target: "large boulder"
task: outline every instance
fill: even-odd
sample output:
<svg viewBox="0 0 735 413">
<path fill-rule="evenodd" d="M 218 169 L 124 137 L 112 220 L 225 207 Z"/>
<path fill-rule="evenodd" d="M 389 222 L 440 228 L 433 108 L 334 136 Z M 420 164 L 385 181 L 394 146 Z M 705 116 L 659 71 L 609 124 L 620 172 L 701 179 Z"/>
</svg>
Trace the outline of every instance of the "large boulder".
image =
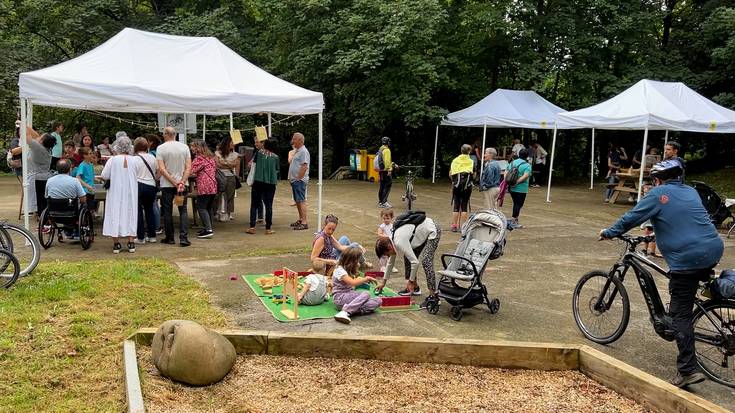
<svg viewBox="0 0 735 413">
<path fill-rule="evenodd" d="M 223 336 L 192 321 L 182 320 L 169 320 L 162 324 L 154 336 L 152 344 L 152 356 L 154 364 L 162 375 L 173 380 L 196 386 L 204 386 L 217 382 L 227 375 L 235 363 L 236 355 L 234 346 Z"/>
</svg>

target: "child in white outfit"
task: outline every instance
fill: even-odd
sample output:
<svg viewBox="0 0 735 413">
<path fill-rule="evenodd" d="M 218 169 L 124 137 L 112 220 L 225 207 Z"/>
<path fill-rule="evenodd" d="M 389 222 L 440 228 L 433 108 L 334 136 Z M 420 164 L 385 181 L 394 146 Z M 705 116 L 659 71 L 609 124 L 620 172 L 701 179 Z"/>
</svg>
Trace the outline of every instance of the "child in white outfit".
<svg viewBox="0 0 735 413">
<path fill-rule="evenodd" d="M 327 298 L 327 279 L 323 274 L 325 271 L 325 264 L 319 260 L 319 262 L 315 261 L 312 267 L 314 273 L 308 275 L 304 281 L 302 290 L 298 295 L 299 304 L 312 306 L 322 304 Z"/>
<path fill-rule="evenodd" d="M 392 238 L 393 232 L 394 213 L 391 208 L 387 208 L 380 211 L 381 218 L 383 222 L 379 226 L 377 232 L 378 237 L 388 238 Z M 380 271 L 385 272 L 389 256 L 382 256 L 384 257 L 379 257 Z M 393 272 L 397 273 L 399 271 L 394 268 Z"/>
</svg>

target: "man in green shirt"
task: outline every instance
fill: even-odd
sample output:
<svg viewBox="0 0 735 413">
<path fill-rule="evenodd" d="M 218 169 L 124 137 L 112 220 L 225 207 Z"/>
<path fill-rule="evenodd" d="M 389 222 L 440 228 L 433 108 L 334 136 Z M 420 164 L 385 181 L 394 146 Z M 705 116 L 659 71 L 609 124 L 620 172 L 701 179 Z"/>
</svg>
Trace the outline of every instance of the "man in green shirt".
<svg viewBox="0 0 735 413">
<path fill-rule="evenodd" d="M 508 172 L 514 168 L 518 168 L 518 179 L 515 185 L 511 186 L 509 190 L 513 203 L 511 226 L 515 229 L 523 228 L 518 219 L 520 211 L 524 204 L 529 188 L 529 181 L 532 171 L 532 167 L 527 161 L 528 156 L 529 154 L 527 149 L 523 148 L 518 152 L 518 159 L 513 160 L 508 167 Z"/>
<path fill-rule="evenodd" d="M 56 139 L 56 143 L 52 149 L 51 156 L 52 156 L 51 165 L 51 169 L 54 170 L 56 169 L 56 164 L 62 156 L 63 152 L 63 143 L 62 138 L 60 134 L 63 133 L 64 127 L 63 123 L 55 120 L 52 124 L 52 131 L 50 134 Z"/>
</svg>

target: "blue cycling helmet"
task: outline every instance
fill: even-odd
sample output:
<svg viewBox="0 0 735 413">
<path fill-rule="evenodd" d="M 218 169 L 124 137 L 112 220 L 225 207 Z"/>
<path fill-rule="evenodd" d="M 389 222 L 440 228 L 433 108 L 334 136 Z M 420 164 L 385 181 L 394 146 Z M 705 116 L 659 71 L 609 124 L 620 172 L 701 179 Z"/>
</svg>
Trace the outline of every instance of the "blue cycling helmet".
<svg viewBox="0 0 735 413">
<path fill-rule="evenodd" d="M 678 178 L 682 175 L 683 171 L 683 167 L 679 161 L 675 159 L 669 159 L 656 163 L 651 169 L 650 174 L 652 178 L 657 178 L 662 181 L 666 181 Z"/>
<path fill-rule="evenodd" d="M 383 145 L 390 145 L 391 141 L 389 137 L 385 136 L 383 137 L 382 137 L 381 141 Z"/>
</svg>

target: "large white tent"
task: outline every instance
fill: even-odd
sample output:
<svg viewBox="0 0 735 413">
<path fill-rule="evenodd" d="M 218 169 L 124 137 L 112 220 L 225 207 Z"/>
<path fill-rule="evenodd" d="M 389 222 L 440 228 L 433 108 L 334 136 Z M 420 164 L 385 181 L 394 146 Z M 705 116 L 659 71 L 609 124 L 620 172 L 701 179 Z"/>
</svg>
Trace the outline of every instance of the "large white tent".
<svg viewBox="0 0 735 413">
<path fill-rule="evenodd" d="M 281 114 L 315 114 L 319 115 L 318 144 L 319 155 L 318 216 L 321 221 L 322 191 L 322 128 L 324 102 L 322 93 L 311 91 L 289 83 L 253 65 L 213 37 L 191 37 L 167 35 L 126 28 L 96 48 L 76 58 L 44 69 L 20 74 L 19 85 L 21 104 L 21 120 L 24 125 L 31 125 L 33 105 L 49 106 L 87 110 L 146 113 L 185 113 L 210 114 L 256 113 Z M 26 164 L 27 148 L 24 143 L 23 175 L 27 177 Z M 28 209 L 26 192 L 24 210 Z M 29 189 L 26 180 L 23 191 Z M 24 221 L 28 227 L 28 213 Z M 25 126 L 20 130 L 25 136 Z"/>
<path fill-rule="evenodd" d="M 668 138 L 668 131 L 683 131 L 709 133 L 735 133 L 735 111 L 720 106 L 706 98 L 680 82 L 664 82 L 643 79 L 609 100 L 587 108 L 559 114 L 556 119 L 556 126 L 561 129 L 592 128 L 592 153 L 594 153 L 594 129 L 644 130 L 643 148 L 641 153 L 645 153 L 649 130 L 664 130 Z M 640 199 L 646 157 L 642 155 L 638 194 Z M 547 191 L 547 201 L 550 201 L 551 174 L 550 172 Z M 552 165 L 553 163 L 553 146 L 552 148 Z"/>
<path fill-rule="evenodd" d="M 484 153 L 486 138 L 486 129 L 503 127 L 514 128 L 539 129 L 551 129 L 554 125 L 557 115 L 566 111 L 548 101 L 533 91 L 523 91 L 503 89 L 497 89 L 486 97 L 469 107 L 449 114 L 441 121 L 441 125 L 448 126 L 471 127 L 483 127 L 483 139 L 482 148 Z M 438 137 L 438 127 L 437 125 L 434 153 L 433 178 L 435 177 Z"/>
</svg>

